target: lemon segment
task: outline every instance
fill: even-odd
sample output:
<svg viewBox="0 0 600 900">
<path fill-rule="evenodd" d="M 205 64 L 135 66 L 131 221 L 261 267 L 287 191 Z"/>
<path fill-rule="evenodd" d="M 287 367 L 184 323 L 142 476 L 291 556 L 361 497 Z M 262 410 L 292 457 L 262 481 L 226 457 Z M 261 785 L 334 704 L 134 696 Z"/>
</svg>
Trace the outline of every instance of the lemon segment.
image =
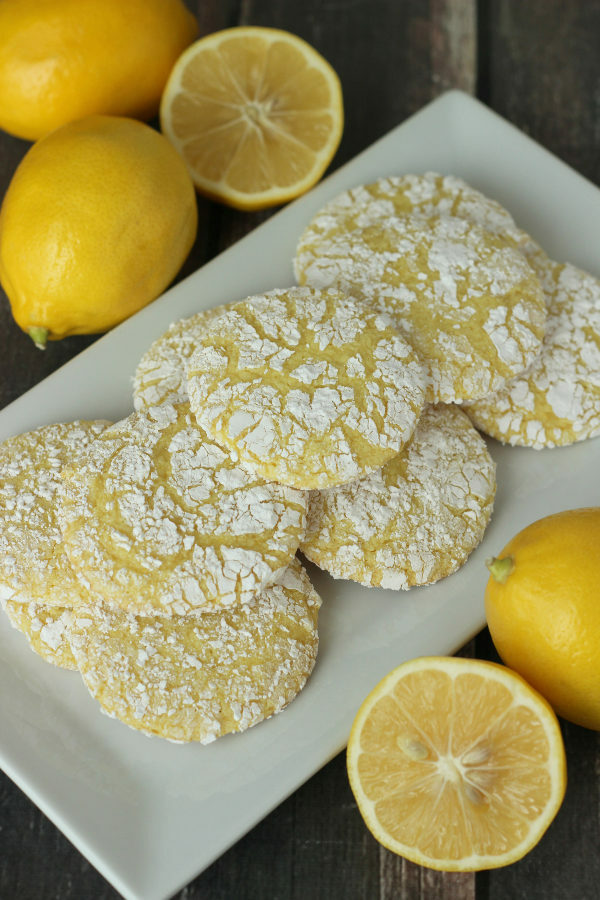
<svg viewBox="0 0 600 900">
<path fill-rule="evenodd" d="M 355 719 L 348 744 L 347 761 L 350 784 L 367 827 L 384 847 L 421 865 L 444 871 L 471 871 L 507 865 L 519 859 L 537 843 L 553 819 L 563 799 L 566 783 L 565 751 L 557 719 L 549 705 L 515 673 L 494 663 L 451 657 L 425 657 L 409 661 L 395 669 L 379 683 L 363 703 Z"/>
<path fill-rule="evenodd" d="M 163 94 L 160 113 L 162 130 L 182 155 L 198 190 L 204 194 L 239 209 L 259 209 L 285 202 L 311 188 L 325 171 L 340 141 L 343 127 L 343 106 L 340 82 L 335 72 L 322 56 L 307 43 L 288 32 L 261 27 L 239 27 L 217 32 L 200 39 L 185 51 L 176 63 Z"/>
</svg>

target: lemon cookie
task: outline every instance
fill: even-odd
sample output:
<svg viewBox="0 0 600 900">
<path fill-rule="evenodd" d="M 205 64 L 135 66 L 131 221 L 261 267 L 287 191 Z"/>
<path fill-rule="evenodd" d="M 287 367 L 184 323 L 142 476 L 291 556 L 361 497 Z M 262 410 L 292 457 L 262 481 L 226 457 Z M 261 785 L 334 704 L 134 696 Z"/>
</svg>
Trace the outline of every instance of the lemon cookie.
<svg viewBox="0 0 600 900">
<path fill-rule="evenodd" d="M 67 633 L 67 622 L 69 609 L 57 606 L 48 607 L 38 603 L 29 603 L 9 599 L 2 601 L 2 605 L 13 627 L 25 635 L 32 649 L 46 661 L 60 667 L 73 670 L 77 668 L 71 649 Z"/>
<path fill-rule="evenodd" d="M 409 214 L 417 214 L 429 217 L 435 215 L 449 215 L 468 220 L 491 232 L 500 234 L 525 253 L 539 249 L 527 233 L 517 227 L 511 214 L 499 203 L 489 198 L 456 176 L 428 172 L 423 174 L 382 177 L 372 183 L 355 187 L 336 196 L 322 208 L 304 230 L 299 240 L 294 263 L 296 277 L 300 283 L 311 282 L 309 274 L 315 259 L 320 258 L 322 242 L 342 230 L 347 231 L 368 226 L 377 220 Z"/>
<path fill-rule="evenodd" d="M 223 307 L 215 307 L 209 310 L 202 311 L 188 318 L 172 323 L 164 334 L 154 341 L 141 358 L 136 369 L 133 384 L 133 399 L 135 410 L 165 402 L 173 403 L 187 399 L 187 363 L 203 334 L 208 321 L 221 311 Z"/>
<path fill-rule="evenodd" d="M 465 406 L 465 411 L 478 428 L 504 443 L 537 448 L 565 446 L 600 434 L 600 280 L 570 264 L 561 264 L 549 261 L 545 266 L 538 265 L 548 308 L 546 333 L 540 354 L 526 371 L 514 379 L 501 391 Z"/>
<path fill-rule="evenodd" d="M 546 313 L 543 294 L 537 275 L 522 254 L 504 238 L 456 216 L 429 217 L 408 215 L 379 221 L 362 228 L 336 231 L 319 245 L 319 255 L 305 273 L 306 280 L 319 289 L 335 286 L 392 315 L 429 368 L 430 382 L 429 400 L 449 403 L 478 398 L 503 387 L 507 380 L 528 367 L 541 347 Z"/>
<path fill-rule="evenodd" d="M 396 453 L 411 436 L 424 402 L 425 378 L 420 362 L 389 317 L 333 290 L 324 292 L 299 287 L 276 290 L 233 304 L 208 325 L 200 347 L 194 352 L 188 367 L 189 400 L 201 426 L 240 458 L 241 463 L 266 478 L 303 489 L 346 482 L 376 468 Z"/>
<path fill-rule="evenodd" d="M 482 438 L 459 407 L 440 405 L 429 408 L 423 413 L 411 442 L 400 454 L 375 473 L 350 484 L 310 494 L 307 531 L 300 548 L 307 558 L 336 577 L 356 581 L 367 586 L 401 589 L 435 582 L 458 569 L 481 540 L 491 514 L 495 492 L 495 465 Z"/>
<path fill-rule="evenodd" d="M 186 402 L 176 405 L 164 404 L 136 412 L 102 433 L 90 446 L 83 462 L 66 472 L 61 521 L 66 551 L 76 573 L 87 590 L 128 611 L 140 615 L 179 614 L 248 601 L 286 567 L 294 555 L 305 527 L 306 494 L 267 482 L 241 468 L 197 424 Z"/>
<path fill-rule="evenodd" d="M 0 445 L 0 595 L 5 599 L 13 598 L 17 602 L 40 603 L 48 607 L 70 607 L 80 592 L 64 551 L 57 515 L 58 495 L 61 485 L 61 472 L 65 464 L 78 461 L 90 443 L 109 423 L 102 421 L 89 422 L 77 421 L 50 425 L 9 438 Z"/>
<path fill-rule="evenodd" d="M 317 623 L 320 600 L 301 565 L 295 559 L 275 582 L 247 604 L 189 617 L 138 617 L 102 604 L 81 606 L 73 614 L 69 633 L 73 652 L 86 685 L 105 711 L 136 729 L 176 741 L 199 741 L 207 743 L 227 733 L 243 731 L 284 708 L 303 687 L 315 663 L 318 645 Z"/>
</svg>

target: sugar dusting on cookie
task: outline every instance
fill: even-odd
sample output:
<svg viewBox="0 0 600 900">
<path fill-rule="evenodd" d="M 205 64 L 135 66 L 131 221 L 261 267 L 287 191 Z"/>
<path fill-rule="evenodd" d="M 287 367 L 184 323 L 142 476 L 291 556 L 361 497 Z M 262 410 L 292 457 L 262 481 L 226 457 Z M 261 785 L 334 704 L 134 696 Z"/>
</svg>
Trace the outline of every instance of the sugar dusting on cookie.
<svg viewBox="0 0 600 900">
<path fill-rule="evenodd" d="M 319 252 L 320 242 L 330 234 L 368 226 L 376 221 L 402 215 L 417 214 L 427 217 L 436 216 L 453 216 L 467 220 L 503 237 L 527 255 L 541 250 L 527 233 L 517 227 L 512 216 L 501 204 L 478 191 L 456 176 L 428 173 L 382 177 L 371 183 L 357 186 L 336 196 L 323 207 L 305 228 L 298 242 L 294 264 L 296 276 L 300 283 L 306 282 L 305 272 Z"/>
<path fill-rule="evenodd" d="M 42 604 L 27 602 L 22 599 L 8 599 L 0 602 L 14 628 L 24 634 L 33 650 L 47 662 L 68 669 L 76 669 L 77 666 L 70 647 L 67 628 L 69 609 L 57 606 L 46 606 Z"/>
<path fill-rule="evenodd" d="M 309 288 L 290 288 L 252 297 L 231 306 L 208 325 L 200 348 L 191 356 L 188 372 L 188 388 L 191 405 L 200 424 L 247 466 L 267 478 L 303 489 L 345 482 L 380 465 L 396 453 L 411 436 L 424 402 L 425 373 L 413 350 L 402 337 L 390 317 L 333 290 L 323 292 Z"/>
<path fill-rule="evenodd" d="M 428 409 L 423 413 L 412 440 L 402 452 L 381 469 L 353 483 L 310 494 L 307 533 L 300 547 L 307 558 L 336 577 L 354 580 L 362 584 L 398 590 L 434 582 L 458 569 L 481 540 L 491 515 L 495 493 L 495 465 L 482 439 L 463 412 L 455 406 L 439 405 Z"/>
<path fill-rule="evenodd" d="M 136 368 L 133 383 L 133 397 L 135 410 L 167 402 L 171 404 L 187 400 L 187 363 L 204 332 L 207 322 L 222 310 L 222 307 L 215 307 L 172 323 L 160 337 L 155 340 L 142 356 Z"/>
<path fill-rule="evenodd" d="M 267 588 L 251 602 L 193 617 L 139 617 L 99 604 L 82 604 L 71 617 L 70 642 L 87 687 L 106 712 L 136 729 L 176 741 L 200 741 L 206 744 L 227 733 L 243 731 L 284 708 L 303 687 L 315 663 L 318 646 L 318 614 L 321 602 L 301 565 L 295 559 L 275 584 Z"/>
<path fill-rule="evenodd" d="M 186 403 L 143 409 L 107 430 L 90 445 L 84 461 L 65 472 L 64 502 L 59 514 L 66 552 L 77 575 L 88 590 L 131 612 L 141 615 L 183 615 L 193 610 L 219 607 L 248 601 L 282 571 L 293 558 L 305 526 L 306 497 L 302 492 L 274 484 L 247 472 L 199 428 Z"/>
<path fill-rule="evenodd" d="M 4 599 L 26 597 L 28 602 L 40 602 L 47 606 L 69 607 L 78 597 L 78 589 L 63 548 L 61 532 L 57 518 L 58 496 L 61 486 L 61 472 L 66 464 L 79 463 L 89 445 L 110 423 L 103 421 L 76 421 L 45 426 L 7 439 L 0 446 L 0 593 Z"/>
<path fill-rule="evenodd" d="M 509 382 L 502 391 L 465 406 L 465 410 L 477 427 L 504 443 L 541 449 L 545 447 L 565 446 L 600 434 L 600 280 L 570 264 L 562 264 L 549 261 L 537 264 L 547 303 L 548 313 L 546 332 L 540 354 L 525 372 Z"/>
<path fill-rule="evenodd" d="M 465 219 L 453 216 L 431 217 L 408 215 L 376 221 L 366 227 L 335 231 L 319 241 L 313 261 L 302 272 L 306 282 L 322 289 L 335 286 L 392 315 L 429 369 L 432 387 L 429 400 L 447 402 L 459 402 L 485 395 L 503 386 L 508 379 L 528 366 L 540 350 L 546 314 L 540 281 L 522 253 L 499 235 L 488 232 Z"/>
</svg>

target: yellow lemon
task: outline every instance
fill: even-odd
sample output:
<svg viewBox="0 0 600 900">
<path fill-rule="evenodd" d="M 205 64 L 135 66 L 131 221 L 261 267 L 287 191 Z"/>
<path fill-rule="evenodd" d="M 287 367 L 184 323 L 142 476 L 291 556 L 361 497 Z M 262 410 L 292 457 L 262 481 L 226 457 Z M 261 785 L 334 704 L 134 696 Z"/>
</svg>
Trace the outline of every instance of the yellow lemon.
<svg viewBox="0 0 600 900">
<path fill-rule="evenodd" d="M 33 140 L 66 123 L 93 114 L 112 114 L 147 119 L 157 114 L 161 94 L 174 62 L 197 35 L 196 21 L 181 0 L 1 0 L 0 5 L 0 127 L 20 137 Z"/>
<path fill-rule="evenodd" d="M 343 128 L 343 106 L 340 82 L 330 64 L 312 47 L 297 36 L 281 30 L 261 27 L 238 27 L 210 34 L 190 46 L 175 64 L 164 91 L 160 109 L 161 129 L 183 156 L 198 190 L 210 197 L 241 210 L 253 210 L 284 203 L 312 187 L 325 171 L 339 144 Z"/>
<path fill-rule="evenodd" d="M 94 116 L 61 127 L 32 146 L 17 168 L 0 209 L 0 281 L 9 299 L 16 322 L 40 344 L 69 335 L 104 332 L 156 298 L 177 274 L 194 241 L 198 221 L 194 187 L 179 155 L 162 135 L 139 121 L 121 117 Z"/>
<path fill-rule="evenodd" d="M 347 764 L 350 783 L 360 811 L 373 836 L 388 849 L 419 864 L 443 871 L 471 871 L 503 866 L 522 858 L 540 839 L 560 808 L 566 785 L 565 751 L 558 722 L 549 704 L 518 675 L 503 666 L 477 660 L 449 657 L 422 657 L 403 664 L 386 676 L 365 699 L 353 724 L 347 750 Z"/>
<path fill-rule="evenodd" d="M 486 616 L 492 639 L 502 660 L 518 672 L 550 702 L 558 714 L 572 722 L 600 731 L 600 507 L 562 511 L 536 521 L 517 534 L 496 557 L 487 561 L 491 574 L 485 593 Z"/>
</svg>

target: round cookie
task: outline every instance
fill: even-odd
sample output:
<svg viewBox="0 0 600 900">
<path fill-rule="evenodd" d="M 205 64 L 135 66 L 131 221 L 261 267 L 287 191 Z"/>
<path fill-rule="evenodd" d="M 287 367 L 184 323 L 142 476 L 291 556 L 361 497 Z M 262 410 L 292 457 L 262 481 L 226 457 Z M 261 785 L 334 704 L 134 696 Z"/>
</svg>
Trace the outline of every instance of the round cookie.
<svg viewBox="0 0 600 900">
<path fill-rule="evenodd" d="M 491 515 L 495 491 L 495 465 L 482 438 L 459 407 L 441 405 L 428 408 L 422 415 L 412 440 L 402 452 L 378 471 L 354 483 L 310 494 L 307 531 L 300 548 L 307 558 L 337 578 L 349 579 L 367 585 L 399 590 L 434 582 L 456 571 L 480 542 Z"/>
<path fill-rule="evenodd" d="M 465 410 L 477 428 L 504 443 L 535 448 L 565 446 L 600 434 L 600 280 L 572 265 L 548 261 L 546 265 L 538 264 L 538 269 L 545 292 L 548 314 L 545 337 L 540 354 L 525 372 L 513 379 L 499 392 L 464 406 Z"/>
<path fill-rule="evenodd" d="M 135 410 L 165 402 L 174 403 L 187 399 L 187 363 L 203 334 L 207 323 L 216 315 L 220 313 L 223 307 L 218 306 L 173 323 L 169 327 L 165 333 L 155 340 L 141 358 L 136 369 L 133 384 L 133 401 Z"/>
<path fill-rule="evenodd" d="M 90 446 L 82 463 L 66 472 L 60 520 L 65 547 L 74 571 L 89 592 L 137 615 L 178 615 L 250 601 L 258 591 L 276 579 L 294 556 L 305 527 L 306 494 L 267 482 L 239 467 L 228 454 L 199 428 L 186 402 L 175 405 L 164 404 L 137 412 L 103 432 Z"/>
<path fill-rule="evenodd" d="M 25 635 L 32 649 L 46 661 L 60 667 L 72 670 L 76 669 L 77 665 L 73 656 L 67 634 L 68 608 L 55 606 L 49 607 L 36 603 L 29 603 L 9 599 L 2 601 L 2 605 L 13 627 Z"/>
<path fill-rule="evenodd" d="M 65 555 L 57 515 L 58 495 L 61 488 L 61 471 L 66 464 L 79 462 L 91 442 L 110 424 L 104 421 L 77 421 L 46 426 L 9 438 L 0 445 L 0 596 L 4 599 L 14 598 L 15 602 L 40 603 L 47 607 L 69 607 L 78 599 L 79 587 Z"/>
<path fill-rule="evenodd" d="M 312 283 L 307 273 L 319 255 L 322 242 L 341 230 L 346 231 L 367 226 L 378 220 L 410 214 L 418 214 L 426 217 L 448 215 L 466 219 L 490 232 L 500 234 L 525 253 L 539 249 L 528 234 L 517 227 L 511 214 L 500 204 L 481 193 L 456 176 L 428 173 L 383 177 L 370 184 L 361 185 L 341 193 L 326 204 L 309 223 L 299 239 L 294 264 L 296 278 L 301 283 Z"/>
<path fill-rule="evenodd" d="M 105 712 L 136 729 L 176 741 L 209 742 L 227 733 L 243 731 L 284 708 L 300 692 L 314 666 L 318 645 L 317 623 L 320 600 L 301 565 L 295 559 L 276 582 L 248 603 L 196 616 L 164 618 L 137 617 L 101 604 L 82 605 L 73 614 L 70 629 L 71 645 L 84 681 Z"/>
<path fill-rule="evenodd" d="M 522 253 L 502 237 L 456 216 L 429 217 L 407 215 L 374 222 L 366 227 L 335 231 L 319 244 L 318 255 L 304 274 L 306 281 L 321 290 L 333 286 L 360 297 L 370 305 L 392 315 L 429 369 L 430 381 L 429 401 L 450 403 L 476 399 L 502 388 L 508 380 L 525 369 L 533 361 L 541 346 L 546 315 L 544 296 L 538 278 Z"/>
<path fill-rule="evenodd" d="M 424 403 L 425 379 L 421 364 L 390 318 L 334 290 L 324 292 L 300 287 L 270 291 L 232 305 L 208 325 L 200 347 L 194 352 L 188 367 L 188 394 L 199 424 L 246 466 L 266 478 L 302 489 L 321 487 L 346 482 L 376 468 L 398 452 L 411 435 Z"/>
</svg>

